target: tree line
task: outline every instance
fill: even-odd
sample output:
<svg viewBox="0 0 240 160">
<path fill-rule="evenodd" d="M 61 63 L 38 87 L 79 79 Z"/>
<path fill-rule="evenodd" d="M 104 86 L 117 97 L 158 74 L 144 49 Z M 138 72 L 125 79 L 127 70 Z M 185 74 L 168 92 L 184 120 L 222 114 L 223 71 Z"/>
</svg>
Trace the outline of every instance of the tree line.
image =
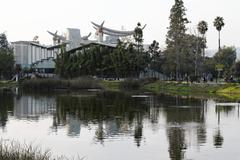
<svg viewBox="0 0 240 160">
<path fill-rule="evenodd" d="M 218 32 L 218 52 L 212 57 L 205 57 L 205 49 L 207 46 L 206 33 L 208 30 L 208 23 L 203 20 L 197 24 L 197 28 L 193 30 L 193 33 L 188 33 L 186 25 L 190 23 L 186 16 L 186 9 L 182 0 L 175 0 L 175 4 L 171 8 L 169 20 L 170 20 L 170 24 L 166 38 L 166 43 L 167 47 L 162 54 L 162 65 L 161 71 L 172 79 L 179 80 L 188 79 L 188 77 L 195 77 L 196 80 L 201 77 L 205 77 L 211 73 L 211 76 L 216 78 L 220 76 L 228 77 L 231 75 L 237 75 L 236 62 L 236 49 L 233 47 L 225 47 L 221 48 L 220 38 L 220 34 L 222 29 L 225 25 L 223 17 L 216 17 L 213 23 L 214 26 Z"/>
<path fill-rule="evenodd" d="M 166 38 L 166 48 L 161 50 L 158 43 L 155 39 L 146 51 L 143 46 L 143 31 L 140 23 L 138 23 L 133 36 L 134 38 L 134 42 L 123 42 L 119 40 L 116 48 L 99 45 L 92 45 L 85 47 L 73 53 L 66 52 L 64 46 L 62 49 L 62 53 L 57 56 L 56 63 L 56 71 L 63 77 L 70 78 L 87 75 L 102 77 L 126 78 L 131 77 L 137 78 L 140 72 L 146 72 L 149 70 L 154 70 L 167 76 L 171 80 L 196 80 L 208 76 L 212 79 L 222 76 L 229 77 L 232 75 L 238 75 L 238 65 L 240 68 L 240 64 L 236 63 L 236 49 L 233 47 L 225 47 L 221 48 L 220 39 L 220 33 L 225 24 L 223 17 L 218 17 L 214 20 L 213 24 L 219 34 L 219 45 L 218 52 L 212 57 L 206 57 L 205 49 L 207 48 L 206 32 L 208 31 L 208 23 L 203 20 L 198 23 L 196 30 L 190 33 L 186 26 L 189 22 L 186 16 L 184 4 L 182 0 L 175 0 L 175 3 L 172 7 L 169 18 L 170 22 Z"/>
<path fill-rule="evenodd" d="M 150 62 L 150 55 L 144 50 L 143 45 L 143 33 L 140 22 L 138 23 L 134 33 L 134 42 L 129 43 L 123 42 L 119 40 L 116 47 L 112 47 L 99 44 L 92 44 L 84 46 L 81 49 L 74 52 L 67 52 L 64 46 L 62 47 L 61 52 L 57 57 L 56 62 L 56 72 L 65 78 L 71 78 L 88 75 L 93 76 L 102 77 L 121 78 L 125 78 L 129 77 L 136 78 L 140 73 L 140 72 L 145 70 Z"/>
</svg>

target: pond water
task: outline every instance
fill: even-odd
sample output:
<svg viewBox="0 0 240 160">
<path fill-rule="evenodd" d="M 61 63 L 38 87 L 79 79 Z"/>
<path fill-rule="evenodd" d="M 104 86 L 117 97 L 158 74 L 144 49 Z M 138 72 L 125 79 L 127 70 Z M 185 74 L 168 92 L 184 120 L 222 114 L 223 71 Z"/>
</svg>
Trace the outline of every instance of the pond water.
<svg viewBox="0 0 240 160">
<path fill-rule="evenodd" d="M 0 91 L 0 138 L 4 141 L 16 140 L 22 143 L 38 145 L 45 149 L 50 149 L 54 155 L 64 155 L 68 157 L 75 157 L 78 155 L 88 160 L 97 160 L 101 159 L 106 160 L 160 160 L 193 160 L 225 160 L 227 159 L 236 160 L 240 159 L 239 145 L 240 141 L 240 130 L 239 107 L 237 103 L 222 104 L 223 101 L 201 98 L 184 97 L 164 95 L 134 95 L 121 93 L 105 92 L 89 92 L 74 94 L 53 94 L 41 95 L 18 93 L 14 91 Z"/>
</svg>

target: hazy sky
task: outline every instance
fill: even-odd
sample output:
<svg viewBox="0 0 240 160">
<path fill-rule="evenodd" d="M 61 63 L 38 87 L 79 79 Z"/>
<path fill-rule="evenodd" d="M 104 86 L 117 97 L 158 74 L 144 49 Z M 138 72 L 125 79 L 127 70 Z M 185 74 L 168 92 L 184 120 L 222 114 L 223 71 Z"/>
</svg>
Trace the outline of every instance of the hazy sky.
<svg viewBox="0 0 240 160">
<path fill-rule="evenodd" d="M 54 31 L 58 30 L 60 33 L 64 32 L 66 28 L 81 28 L 81 35 L 86 35 L 90 32 L 94 33 L 94 30 L 91 25 L 90 20 L 100 24 L 105 19 L 105 27 L 116 29 L 121 29 L 122 26 L 128 30 L 133 30 L 138 21 L 143 24 L 147 24 L 144 34 L 145 43 L 151 43 L 154 39 L 160 42 L 161 47 L 165 47 L 165 38 L 169 24 L 168 18 L 170 13 L 170 10 L 175 0 L 1 0 L 0 17 L 0 32 L 4 32 L 6 31 L 9 41 L 26 40 L 32 40 L 35 35 L 38 35 L 41 43 L 46 44 L 50 44 L 52 41 L 52 37 L 46 32 L 47 30 Z M 240 0 L 184 0 L 185 6 L 187 9 L 186 15 L 191 22 L 188 27 L 192 28 L 195 27 L 200 20 L 204 20 L 208 22 L 209 26 L 209 30 L 207 34 L 208 42 L 208 48 L 213 49 L 217 48 L 217 32 L 213 26 L 213 21 L 216 16 L 220 16 L 224 17 L 226 25 L 222 31 L 222 44 L 240 46 L 240 18 L 237 16 L 240 11 Z"/>
</svg>

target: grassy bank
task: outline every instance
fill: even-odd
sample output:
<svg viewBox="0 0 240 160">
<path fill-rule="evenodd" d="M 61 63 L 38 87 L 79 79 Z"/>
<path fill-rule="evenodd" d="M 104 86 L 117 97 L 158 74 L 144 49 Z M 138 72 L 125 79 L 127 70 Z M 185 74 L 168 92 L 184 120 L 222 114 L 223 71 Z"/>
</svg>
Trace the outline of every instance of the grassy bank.
<svg viewBox="0 0 240 160">
<path fill-rule="evenodd" d="M 120 89 L 119 85 L 120 87 L 120 81 L 106 81 L 104 80 L 100 82 L 101 85 L 103 89 L 107 90 L 108 91 L 119 91 Z"/>
<path fill-rule="evenodd" d="M 66 90 L 74 90 L 97 89 L 101 89 L 109 91 L 122 91 L 141 90 L 153 92 L 158 93 L 163 93 L 183 95 L 188 95 L 215 96 L 223 96 L 229 99 L 240 99 L 240 85 L 235 83 L 229 84 L 222 84 L 210 83 L 212 84 L 204 83 L 192 83 L 194 84 L 183 82 L 175 82 L 157 81 L 153 82 L 149 81 L 144 81 L 130 80 L 130 79 L 123 81 L 113 81 L 97 80 L 90 78 L 79 78 L 77 79 L 72 79 L 68 80 L 60 79 L 44 79 L 24 80 L 20 85 L 23 89 L 33 91 L 43 91 Z M 9 88 L 18 86 L 18 83 L 10 81 L 0 81 L 0 88 Z"/>
<path fill-rule="evenodd" d="M 18 86 L 18 83 L 14 81 L 0 81 L 0 88 L 10 88 Z"/>
<path fill-rule="evenodd" d="M 157 93 L 165 93 L 176 94 L 185 95 L 189 94 L 194 95 L 219 96 L 224 96 L 230 98 L 236 98 L 240 99 L 240 85 L 238 84 L 195 84 L 180 82 L 169 82 L 155 81 L 157 82 L 147 84 L 143 86 L 144 89 L 150 91 Z"/>
<path fill-rule="evenodd" d="M 140 87 L 145 83 L 142 81 L 130 79 L 127 79 L 123 81 L 101 81 L 101 85 L 104 90 L 111 91 L 135 91 L 140 89 Z"/>
<path fill-rule="evenodd" d="M 131 90 L 135 90 L 139 89 L 141 84 L 140 82 L 135 80 L 117 81 L 96 80 L 91 78 L 79 78 L 75 79 L 38 79 L 24 80 L 19 84 L 16 82 L 4 81 L 0 81 L 0 88 L 8 88 L 20 86 L 21 87 L 25 90 L 32 91 L 45 91 L 64 90 L 75 90 L 96 89 L 101 89 L 109 91 Z"/>
<path fill-rule="evenodd" d="M 157 81 L 153 83 L 150 83 L 144 86 L 144 89 L 149 90 L 155 92 L 161 92 L 165 91 L 173 93 L 183 93 L 181 94 L 188 93 L 193 93 L 191 92 L 200 93 L 215 93 L 218 89 L 222 87 L 221 85 L 213 84 L 191 84 L 179 82 L 167 82 Z"/>
</svg>

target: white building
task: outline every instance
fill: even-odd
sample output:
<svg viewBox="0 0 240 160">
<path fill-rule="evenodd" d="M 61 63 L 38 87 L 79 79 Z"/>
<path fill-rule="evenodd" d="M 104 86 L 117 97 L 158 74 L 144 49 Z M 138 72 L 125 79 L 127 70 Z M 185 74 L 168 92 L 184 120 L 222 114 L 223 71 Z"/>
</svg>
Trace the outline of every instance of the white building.
<svg viewBox="0 0 240 160">
<path fill-rule="evenodd" d="M 15 41 L 17 42 L 12 42 L 12 45 L 14 49 L 14 53 L 15 63 L 16 64 L 20 65 L 22 68 L 30 68 L 32 64 L 34 64 L 41 61 L 45 59 L 54 58 L 58 57 L 57 56 L 57 53 L 59 53 L 59 45 L 58 47 L 56 46 L 49 47 L 42 45 L 37 42 L 29 41 Z"/>
</svg>

